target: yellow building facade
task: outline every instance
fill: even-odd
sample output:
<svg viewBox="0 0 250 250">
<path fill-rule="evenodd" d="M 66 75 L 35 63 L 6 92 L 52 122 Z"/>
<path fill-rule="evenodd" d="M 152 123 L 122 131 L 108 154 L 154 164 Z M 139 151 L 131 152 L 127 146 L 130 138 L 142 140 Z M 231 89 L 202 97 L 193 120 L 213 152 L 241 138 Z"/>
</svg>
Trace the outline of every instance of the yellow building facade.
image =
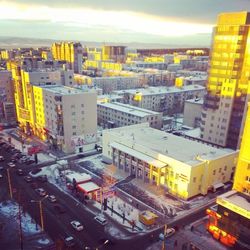
<svg viewBox="0 0 250 250">
<path fill-rule="evenodd" d="M 250 195 L 250 104 L 249 102 L 246 120 L 244 130 L 239 157 L 239 158 L 235 175 L 233 188 L 239 192 L 242 192 L 247 194 Z"/>
<path fill-rule="evenodd" d="M 204 103 L 204 108 L 202 116 L 201 131 L 201 138 L 207 141 L 224 147 L 228 147 L 234 149 L 239 148 L 241 136 L 245 119 L 245 108 L 250 98 L 250 22 L 250 13 L 246 12 L 239 12 L 235 13 L 223 13 L 218 16 L 217 26 L 214 29 L 212 46 L 210 56 L 210 68 L 207 86 L 208 93 L 205 98 Z"/>
</svg>

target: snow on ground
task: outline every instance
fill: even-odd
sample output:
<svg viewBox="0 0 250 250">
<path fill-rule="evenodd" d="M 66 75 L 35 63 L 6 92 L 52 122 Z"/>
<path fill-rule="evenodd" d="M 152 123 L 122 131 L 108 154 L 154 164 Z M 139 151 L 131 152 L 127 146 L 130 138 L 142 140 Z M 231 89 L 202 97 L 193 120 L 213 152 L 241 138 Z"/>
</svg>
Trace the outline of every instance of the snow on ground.
<svg viewBox="0 0 250 250">
<path fill-rule="evenodd" d="M 10 224 L 14 227 L 16 228 L 18 226 L 19 222 L 18 218 L 19 208 L 18 204 L 12 201 L 8 201 L 0 203 L 0 211 L 1 215 L 2 215 L 8 219 L 8 224 Z M 37 225 L 29 215 L 30 214 L 24 213 L 22 211 L 22 217 L 21 215 L 22 228 L 23 232 L 28 235 L 33 234 L 40 232 L 40 228 L 39 225 Z M 21 207 L 21 212 L 22 210 L 22 208 Z"/>
<path fill-rule="evenodd" d="M 113 206 L 114 211 L 117 211 L 120 215 L 125 214 L 125 218 L 129 220 L 130 222 L 134 221 L 136 226 L 140 227 L 141 229 L 145 230 L 147 229 L 144 225 L 139 222 L 139 210 L 133 207 L 129 204 L 123 201 L 123 200 L 116 196 L 109 198 L 108 199 L 108 206 L 111 207 Z M 123 218 L 119 216 L 113 212 L 113 214 L 109 209 L 105 211 L 102 212 L 112 218 L 120 224 L 124 225 L 128 230 L 132 232 L 132 228 L 130 223 L 126 220 L 125 220 L 123 224 Z M 94 206 L 97 208 L 101 210 L 101 204 L 95 201 Z M 138 231 L 139 230 L 135 228 L 134 231 Z"/>
</svg>

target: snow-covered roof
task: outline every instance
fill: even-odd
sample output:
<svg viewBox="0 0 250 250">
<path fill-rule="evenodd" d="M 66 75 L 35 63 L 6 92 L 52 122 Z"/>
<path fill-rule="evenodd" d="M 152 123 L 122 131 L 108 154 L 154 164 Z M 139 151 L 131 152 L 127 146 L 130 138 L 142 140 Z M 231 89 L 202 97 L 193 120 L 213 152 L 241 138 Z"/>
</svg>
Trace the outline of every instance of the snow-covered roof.
<svg viewBox="0 0 250 250">
<path fill-rule="evenodd" d="M 133 116 L 141 117 L 145 117 L 151 115 L 160 115 L 158 114 L 160 113 L 145 109 L 144 109 L 127 104 L 124 104 L 116 102 L 111 102 L 113 103 L 98 103 L 97 105 L 101 107 L 105 107 L 110 109 L 115 110 L 119 112 L 130 114 Z"/>
<path fill-rule="evenodd" d="M 87 183 L 78 184 L 77 187 L 81 189 L 85 192 L 87 193 L 96 191 L 97 190 L 101 188 L 96 184 L 93 182 L 85 182 Z"/>
<path fill-rule="evenodd" d="M 105 131 L 104 129 L 104 133 L 110 133 L 114 135 L 116 139 L 113 141 L 111 146 L 119 148 L 134 154 L 138 156 L 138 158 L 143 160 L 150 161 L 157 160 L 156 155 L 162 155 L 187 164 L 193 166 L 195 166 L 201 162 L 207 160 L 211 160 L 226 156 L 236 152 L 230 149 L 220 149 L 203 143 L 178 136 L 162 131 L 149 127 L 148 123 L 139 124 L 112 129 Z M 165 165 L 159 161 L 158 161 L 154 162 L 159 165 Z"/>
<path fill-rule="evenodd" d="M 247 195 L 243 193 L 240 193 L 234 190 L 232 190 L 222 195 L 218 196 L 217 201 L 220 205 L 228 207 L 228 206 L 233 208 L 232 209 L 236 212 L 243 212 L 246 217 L 249 218 L 250 218 L 250 197 Z"/>
<path fill-rule="evenodd" d="M 66 177 L 68 181 L 73 182 L 73 179 L 75 179 L 77 183 L 83 182 L 91 180 L 91 176 L 89 174 L 81 173 L 74 172 L 72 173 L 66 174 Z"/>
<path fill-rule="evenodd" d="M 114 91 L 113 93 L 117 94 L 121 94 L 125 93 L 134 94 L 140 93 L 142 96 L 149 95 L 159 95 L 171 93 L 176 93 L 192 91 L 197 90 L 205 90 L 205 88 L 204 86 L 196 85 L 188 85 L 180 88 L 174 86 L 170 87 L 162 87 L 164 86 L 158 87 L 151 87 L 145 88 L 133 89 Z"/>
</svg>

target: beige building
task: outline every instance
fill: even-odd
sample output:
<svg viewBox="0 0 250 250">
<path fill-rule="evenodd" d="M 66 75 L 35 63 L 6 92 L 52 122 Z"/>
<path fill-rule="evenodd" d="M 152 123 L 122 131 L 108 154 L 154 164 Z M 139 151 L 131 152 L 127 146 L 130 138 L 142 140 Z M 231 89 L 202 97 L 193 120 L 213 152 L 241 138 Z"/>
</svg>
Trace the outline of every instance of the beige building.
<svg viewBox="0 0 250 250">
<path fill-rule="evenodd" d="M 114 165 L 129 175 L 133 175 L 142 182 L 163 187 L 171 193 L 184 199 L 188 199 L 199 194 L 206 195 L 208 191 L 220 186 L 229 181 L 232 180 L 234 172 L 238 152 L 228 149 L 219 149 L 194 141 L 163 132 L 149 127 L 149 124 L 146 123 L 103 131 L 103 160 Z"/>
<path fill-rule="evenodd" d="M 203 106 L 203 99 L 199 98 L 197 98 L 188 100 L 185 101 L 184 110 L 183 125 L 195 128 L 200 126 L 201 116 L 201 114 Z"/>
<path fill-rule="evenodd" d="M 46 138 L 54 147 L 58 148 L 67 153 L 71 153 L 74 152 L 79 153 L 94 149 L 96 141 L 97 125 L 97 112 L 96 108 L 97 96 L 95 91 L 85 91 L 78 89 L 61 86 L 45 86 L 40 88 L 42 91 L 42 95 L 43 107 L 42 114 L 44 114 L 44 126 L 46 133 Z M 39 109 L 39 101 L 38 94 L 36 99 L 38 106 L 36 109 Z M 37 87 L 37 92 L 39 91 L 39 87 Z"/>
<path fill-rule="evenodd" d="M 162 125 L 162 114 L 157 112 L 152 111 L 140 108 L 130 105 L 117 102 L 105 102 L 97 104 L 97 110 L 98 124 L 105 128 L 110 128 L 121 127 L 140 123 L 149 122 L 150 126 L 157 129 L 161 129 Z"/>
<path fill-rule="evenodd" d="M 124 98 L 124 102 L 131 105 L 146 109 L 152 110 L 158 112 L 162 112 L 170 115 L 174 113 L 178 113 L 183 112 L 185 100 L 189 99 L 198 98 L 202 98 L 206 93 L 205 87 L 198 85 L 188 85 L 190 86 L 176 87 L 152 87 L 136 89 L 132 89 L 120 91 L 114 91 L 115 94 L 122 95 Z"/>
</svg>

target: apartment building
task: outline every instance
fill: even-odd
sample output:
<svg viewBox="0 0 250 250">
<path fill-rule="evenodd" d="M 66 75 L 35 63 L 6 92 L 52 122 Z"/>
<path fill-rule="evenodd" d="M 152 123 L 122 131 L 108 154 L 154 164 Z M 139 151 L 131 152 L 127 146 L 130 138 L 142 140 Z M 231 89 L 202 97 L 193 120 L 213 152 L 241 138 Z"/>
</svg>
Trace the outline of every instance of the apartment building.
<svg viewBox="0 0 250 250">
<path fill-rule="evenodd" d="M 149 122 L 150 126 L 157 129 L 161 129 L 162 125 L 162 114 L 157 112 L 152 111 L 140 108 L 130 105 L 117 102 L 105 102 L 97 104 L 97 110 L 98 124 L 105 128 L 110 128 L 121 127 L 140 123 Z"/>
<path fill-rule="evenodd" d="M 40 87 L 34 86 L 34 91 L 35 107 L 38 112 L 36 112 L 36 125 L 39 125 L 40 129 L 43 128 L 44 136 L 52 146 L 58 148 L 67 153 L 81 153 L 93 149 L 97 140 L 96 136 L 97 132 L 97 107 L 96 109 L 97 96 L 95 91 L 77 89 L 64 86 L 44 86 Z"/>
<path fill-rule="evenodd" d="M 11 72 L 6 70 L 0 70 L 0 123 L 8 124 L 12 124 L 16 122 L 16 117 L 14 101 L 14 97 L 12 79 Z"/>
<path fill-rule="evenodd" d="M 201 118 L 201 114 L 203 106 L 204 100 L 200 98 L 196 98 L 194 99 L 186 100 L 185 103 L 184 108 L 183 125 L 195 128 L 200 126 Z"/>
<path fill-rule="evenodd" d="M 217 25 L 214 30 L 212 47 L 211 52 L 211 60 L 207 87 L 208 93 L 205 97 L 204 104 L 204 109 L 202 113 L 202 117 L 201 138 L 206 141 L 225 147 L 229 147 L 234 149 L 239 147 L 244 124 L 247 104 L 250 98 L 250 82 L 249 78 L 250 66 L 249 60 L 250 43 L 248 42 L 250 38 L 250 13 L 246 12 L 238 12 L 236 13 L 223 13 L 218 16 Z"/>
<path fill-rule="evenodd" d="M 55 60 L 64 60 L 69 63 L 71 69 L 76 73 L 82 73 L 83 53 L 83 49 L 81 44 L 80 43 L 70 42 L 63 42 L 59 43 L 55 43 L 53 44 L 51 49 L 52 55 Z"/>
<path fill-rule="evenodd" d="M 103 160 L 108 163 L 111 163 L 128 175 L 134 175 L 138 181 L 160 187 L 175 195 L 184 199 L 188 199 L 200 194 L 206 195 L 208 191 L 220 186 L 229 181 L 232 180 L 234 172 L 238 152 L 228 149 L 220 149 L 181 137 L 151 128 L 148 123 L 143 123 L 124 127 L 107 130 L 103 130 Z"/>
<path fill-rule="evenodd" d="M 183 112 L 185 100 L 190 99 L 197 98 L 201 98 L 205 95 L 206 91 L 205 87 L 198 85 L 188 85 L 190 86 L 176 87 L 150 87 L 146 88 L 134 89 L 119 91 L 114 91 L 115 94 L 122 95 L 124 98 L 124 103 L 128 104 L 142 108 L 170 115 L 174 113 L 178 113 Z"/>
</svg>

